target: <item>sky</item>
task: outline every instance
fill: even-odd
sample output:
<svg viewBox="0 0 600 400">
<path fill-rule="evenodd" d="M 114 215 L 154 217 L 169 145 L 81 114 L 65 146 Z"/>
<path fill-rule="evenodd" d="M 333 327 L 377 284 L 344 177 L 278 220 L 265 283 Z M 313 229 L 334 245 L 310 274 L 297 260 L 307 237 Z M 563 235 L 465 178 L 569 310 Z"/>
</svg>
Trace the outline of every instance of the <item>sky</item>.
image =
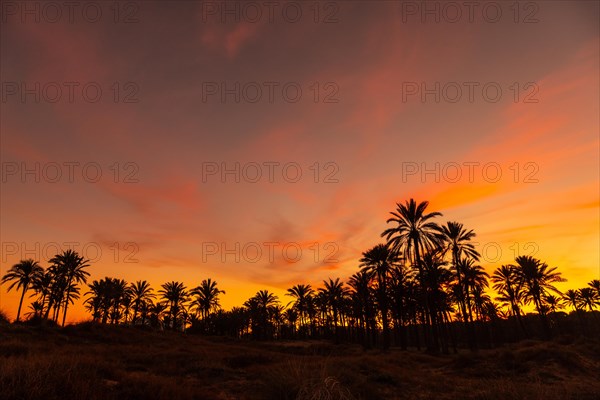
<svg viewBox="0 0 600 400">
<path fill-rule="evenodd" d="M 181 281 L 191 288 L 210 276 L 225 292 L 220 303 L 227 309 L 240 304 L 262 288 L 274 292 L 286 304 L 285 289 L 299 283 L 321 284 L 328 277 L 344 279 L 357 271 L 361 253 L 380 242 L 390 211 L 405 200 L 430 201 L 430 210 L 442 212 L 439 222 L 459 221 L 475 232 L 482 265 L 489 272 L 521 255 L 531 255 L 553 266 L 569 280 L 559 288 L 577 288 L 600 276 L 599 9 L 598 2 L 479 2 L 470 9 L 462 2 L 232 2 L 204 1 L 92 2 L 52 3 L 7 1 L 1 10 L 0 208 L 1 274 L 22 258 L 35 258 L 44 267 L 58 249 L 73 248 L 91 261 L 91 279 L 115 277 L 133 281 L 146 278 L 156 288 L 166 281 Z M 0 308 L 14 318 L 20 293 L 0 288 Z M 68 314 L 70 322 L 89 318 L 79 301 Z"/>
</svg>

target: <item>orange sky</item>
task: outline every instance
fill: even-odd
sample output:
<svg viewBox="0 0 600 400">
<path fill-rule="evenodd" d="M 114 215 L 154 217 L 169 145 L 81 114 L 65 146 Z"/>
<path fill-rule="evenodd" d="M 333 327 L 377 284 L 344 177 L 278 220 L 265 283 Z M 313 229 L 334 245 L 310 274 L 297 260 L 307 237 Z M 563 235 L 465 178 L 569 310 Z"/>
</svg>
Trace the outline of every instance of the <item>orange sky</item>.
<svg viewBox="0 0 600 400">
<path fill-rule="evenodd" d="M 303 281 L 317 285 L 328 276 L 345 278 L 356 271 L 360 253 L 379 242 L 389 210 L 410 197 L 431 202 L 431 208 L 445 214 L 439 221 L 458 220 L 476 231 L 483 264 L 489 272 L 520 254 L 531 254 L 559 268 L 569 281 L 562 288 L 577 288 L 600 276 L 599 193 L 599 47 L 597 2 L 539 2 L 534 23 L 515 23 L 513 11 L 504 2 L 502 17 L 494 24 L 475 11 L 474 21 L 449 22 L 445 17 L 405 15 L 397 2 L 338 2 L 337 8 L 321 9 L 318 18 L 306 2 L 300 21 L 292 23 L 278 11 L 254 24 L 244 15 L 204 14 L 201 2 L 141 3 L 133 10 L 138 22 L 116 24 L 107 5 L 98 23 L 90 23 L 75 12 L 73 21 L 50 23 L 42 13 L 39 22 L 18 10 L 2 9 L 1 42 L 2 107 L 1 111 L 0 274 L 24 256 L 39 259 L 44 267 L 56 244 L 74 247 L 93 260 L 92 279 L 113 276 L 128 280 L 147 279 L 156 287 L 168 280 L 182 280 L 191 288 L 210 276 L 228 293 L 221 298 L 224 308 L 238 305 L 262 288 L 282 295 L 287 287 Z M 0 290 L 0 307 L 14 317 L 19 293 Z M 230 169 L 240 163 L 240 183 L 230 173 L 222 183 L 219 174 L 207 175 L 208 168 L 224 164 Z M 92 104 L 79 89 L 91 82 L 102 89 L 102 99 Z M 247 89 L 235 103 L 235 94 L 208 94 L 208 88 L 233 88 L 236 81 Z M 210 252 L 223 243 L 230 250 L 239 242 L 240 262 L 233 253 Z M 14 94 L 14 87 L 34 90 L 38 82 L 40 101 L 32 94 Z M 51 103 L 53 81 L 61 86 L 63 98 Z M 79 304 L 68 317 L 73 321 L 87 317 Z M 77 82 L 73 101 L 69 101 L 66 82 Z M 71 182 L 66 164 L 78 162 Z M 303 95 L 296 103 L 290 100 L 298 86 Z M 264 95 L 251 103 L 257 84 Z M 262 178 L 253 184 L 256 168 L 260 164 Z M 63 177 L 51 183 L 58 164 Z M 303 248 L 299 260 L 294 262 L 296 246 Z M 268 85 L 274 85 L 273 99 L 268 99 Z M 38 164 L 40 171 L 21 175 Z M 123 103 L 128 94 L 138 102 Z M 475 90 L 469 100 L 468 82 Z M 493 103 L 497 87 L 503 92 Z M 463 95 L 455 102 L 457 86 Z M 324 24 L 325 15 L 336 19 Z"/>
</svg>

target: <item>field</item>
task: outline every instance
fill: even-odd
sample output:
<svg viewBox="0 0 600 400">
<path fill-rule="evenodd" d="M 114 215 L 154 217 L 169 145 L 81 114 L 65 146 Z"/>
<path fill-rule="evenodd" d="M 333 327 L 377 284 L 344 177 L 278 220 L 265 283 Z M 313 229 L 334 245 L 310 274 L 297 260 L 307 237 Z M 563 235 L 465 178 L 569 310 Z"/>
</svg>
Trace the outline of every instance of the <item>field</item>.
<svg viewBox="0 0 600 400">
<path fill-rule="evenodd" d="M 259 342 L 207 337 L 171 332 L 157 332 L 139 328 L 100 326 L 86 323 L 61 329 L 5 325 L 0 328 L 0 396 L 5 400 L 52 399 L 298 399 L 489 399 L 591 400 L 600 398 L 600 341 L 563 336 L 549 342 L 527 341 L 494 349 L 480 350 L 476 355 L 464 349 L 453 355 L 431 356 L 415 350 L 404 351 L 393 349 L 386 353 L 376 350 L 366 350 L 354 345 L 335 345 L 328 342 L 289 342 L 281 341 Z"/>
</svg>

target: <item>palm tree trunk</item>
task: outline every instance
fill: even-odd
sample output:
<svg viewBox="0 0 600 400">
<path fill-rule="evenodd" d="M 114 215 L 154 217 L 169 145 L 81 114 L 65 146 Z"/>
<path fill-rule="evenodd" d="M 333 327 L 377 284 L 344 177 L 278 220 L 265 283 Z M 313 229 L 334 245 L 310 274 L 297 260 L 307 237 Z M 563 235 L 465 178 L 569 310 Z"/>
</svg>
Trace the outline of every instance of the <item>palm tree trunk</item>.
<svg viewBox="0 0 600 400">
<path fill-rule="evenodd" d="M 18 308 L 18 310 L 16 318 L 16 322 L 19 322 L 22 305 L 24 298 L 24 296 L 27 290 L 27 286 L 26 284 L 23 288 L 22 294 L 20 300 Z"/>
<path fill-rule="evenodd" d="M 419 274 L 419 282 L 424 299 L 424 315 L 425 325 L 423 330 L 424 332 L 424 337 L 427 347 L 430 348 L 430 341 L 428 332 L 429 328 L 429 310 L 428 303 L 425 286 L 424 279 L 419 249 L 419 243 L 417 239 L 413 237 L 413 242 L 415 249 L 415 259 L 417 266 Z"/>
<path fill-rule="evenodd" d="M 380 292 L 380 300 L 382 316 L 383 344 L 383 349 L 386 350 L 389 348 L 390 344 L 389 326 L 388 315 L 387 296 L 386 289 L 387 285 L 384 277 L 381 277 L 380 282 L 381 291 Z"/>
<path fill-rule="evenodd" d="M 66 290 L 67 291 L 65 299 L 65 303 L 63 313 L 62 325 L 64 328 L 65 323 L 68 306 L 68 304 L 70 296 L 70 288 Z M 69 281 L 69 285 L 70 287 L 70 282 Z"/>
</svg>

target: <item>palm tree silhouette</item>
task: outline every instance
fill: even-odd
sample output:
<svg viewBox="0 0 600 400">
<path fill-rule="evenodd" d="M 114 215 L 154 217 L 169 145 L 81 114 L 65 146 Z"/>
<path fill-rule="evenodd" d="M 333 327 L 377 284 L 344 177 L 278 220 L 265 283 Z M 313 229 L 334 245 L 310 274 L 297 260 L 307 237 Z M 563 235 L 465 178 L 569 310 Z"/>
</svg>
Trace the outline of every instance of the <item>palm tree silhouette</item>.
<svg viewBox="0 0 600 400">
<path fill-rule="evenodd" d="M 600 280 L 596 279 L 597 280 L 592 280 L 592 281 L 588 283 L 588 286 L 595 290 L 596 294 L 597 297 L 600 298 Z"/>
<path fill-rule="evenodd" d="M 423 285 L 426 289 L 425 296 L 430 308 L 430 317 L 432 321 L 432 332 L 433 350 L 437 352 L 439 345 L 440 334 L 438 321 L 443 320 L 442 316 L 437 314 L 444 310 L 444 289 L 450 285 L 452 280 L 452 272 L 446 268 L 447 262 L 443 260 L 441 253 L 437 251 L 425 253 L 423 257 Z M 443 351 L 447 352 L 446 346 Z"/>
<path fill-rule="evenodd" d="M 580 307 L 580 304 L 579 293 L 577 290 L 569 289 L 562 296 L 564 304 L 567 306 L 571 306 L 575 311 L 579 311 Z"/>
<path fill-rule="evenodd" d="M 35 276 L 32 282 L 31 287 L 35 293 L 38 297 L 37 302 L 40 304 L 41 308 L 39 311 L 39 317 L 42 318 L 45 314 L 45 310 L 52 292 L 53 278 L 54 278 L 52 273 L 50 270 L 46 270 Z"/>
<path fill-rule="evenodd" d="M 288 289 L 286 295 L 295 298 L 294 307 L 298 312 L 301 326 L 305 326 L 306 321 L 306 317 L 308 313 L 308 308 L 310 300 L 314 293 L 314 291 L 310 284 L 298 284 Z"/>
<path fill-rule="evenodd" d="M 381 236 L 386 238 L 388 245 L 392 250 L 406 255 L 418 269 L 419 273 L 418 281 L 423 285 L 423 267 L 421 260 L 422 253 L 433 251 L 439 246 L 440 238 L 440 227 L 432 220 L 436 217 L 443 215 L 438 212 L 425 213 L 429 203 L 425 201 L 418 204 L 413 198 L 403 204 L 397 203 L 397 208 L 395 212 L 391 212 L 392 216 L 385 222 L 397 224 L 396 226 L 385 230 Z M 434 323 L 427 301 L 427 296 L 425 296 L 425 322 L 435 330 Z M 437 352 L 437 349 L 433 348 L 433 344 L 427 335 L 426 340 L 430 351 Z M 421 290 L 425 294 L 425 287 L 421 286 Z"/>
<path fill-rule="evenodd" d="M 325 302 L 325 306 L 330 310 L 333 318 L 333 322 L 336 342 L 339 340 L 339 332 L 338 327 L 339 313 L 344 297 L 348 295 L 349 291 L 344 287 L 344 283 L 337 277 L 334 282 L 330 277 L 329 280 L 324 282 L 324 287 L 319 289 L 319 291 L 322 295 Z"/>
<path fill-rule="evenodd" d="M 244 306 L 249 309 L 252 327 L 252 332 L 255 337 L 259 338 L 264 338 L 267 336 L 272 336 L 271 327 L 272 329 L 272 321 L 273 313 L 271 312 L 271 308 L 276 306 L 279 302 L 277 296 L 266 290 L 260 290 L 256 295 L 244 303 Z"/>
<path fill-rule="evenodd" d="M 594 308 L 600 304 L 600 298 L 598 298 L 593 288 L 589 287 L 585 287 L 578 290 L 578 296 L 580 303 L 581 308 L 584 309 L 587 307 L 589 311 L 593 313 Z"/>
<path fill-rule="evenodd" d="M 462 275 L 458 264 L 463 255 L 476 261 L 479 261 L 479 254 L 476 250 L 474 244 L 470 242 L 476 235 L 473 230 L 466 230 L 461 223 L 451 221 L 440 227 L 440 239 L 442 248 L 444 253 L 450 252 L 452 259 L 452 264 L 457 281 L 457 296 L 459 304 L 461 308 L 464 323 L 467 325 L 469 344 L 472 349 L 476 349 L 475 335 L 472 327 L 467 318 L 467 309 Z"/>
<path fill-rule="evenodd" d="M 165 283 L 161 286 L 162 288 L 158 293 L 169 303 L 169 311 L 168 315 L 169 319 L 169 324 L 172 329 L 177 329 L 177 319 L 181 310 L 181 304 L 187 300 L 188 293 L 184 284 L 180 282 L 173 281 Z"/>
<path fill-rule="evenodd" d="M 131 283 L 129 289 L 131 294 L 131 298 L 134 310 L 132 321 L 135 324 L 137 320 L 137 316 L 143 304 L 155 298 L 155 295 L 152 288 L 149 283 L 145 280 L 139 280 L 134 283 Z"/>
<path fill-rule="evenodd" d="M 559 298 L 557 296 L 551 295 L 547 295 L 545 298 L 545 303 L 549 312 L 552 313 L 556 313 L 561 307 L 562 309 L 562 305 Z"/>
<path fill-rule="evenodd" d="M 549 290 L 559 295 L 563 294 L 552 284 L 567 281 L 561 277 L 561 273 L 557 272 L 555 267 L 551 268 L 546 264 L 530 256 L 519 256 L 515 258 L 516 266 L 516 272 L 524 287 L 524 298 L 526 302 L 533 302 L 540 317 L 544 329 L 547 336 L 551 334 L 546 317 L 546 307 L 544 307 L 544 298 L 549 295 Z"/>
<path fill-rule="evenodd" d="M 503 265 L 495 270 L 491 278 L 493 284 L 493 288 L 498 294 L 496 299 L 509 306 L 512 313 L 524 334 L 526 332 L 525 327 L 522 320 L 520 306 L 523 300 L 522 282 L 520 280 L 513 265 Z"/>
<path fill-rule="evenodd" d="M 78 297 L 78 283 L 86 283 L 87 278 L 90 274 L 85 270 L 89 265 L 89 261 L 78 255 L 78 253 L 70 249 L 69 249 L 57 255 L 48 261 L 54 265 L 63 277 L 65 284 L 64 302 L 62 326 L 64 326 L 66 318 L 68 306 L 70 304 Z"/>
<path fill-rule="evenodd" d="M 362 270 L 352 275 L 348 281 L 348 285 L 351 289 L 351 296 L 355 313 L 358 317 L 361 330 L 361 339 L 365 347 L 369 347 L 371 342 L 370 327 L 374 326 L 374 308 L 371 284 L 373 273 L 362 269 Z"/>
<path fill-rule="evenodd" d="M 16 286 L 17 289 L 22 289 L 22 293 L 20 299 L 16 318 L 16 322 L 19 322 L 22 305 L 25 294 L 31 285 L 44 271 L 37 261 L 30 259 L 22 260 L 18 263 L 12 266 L 2 278 L 1 283 L 3 284 L 8 282 L 12 282 L 8 287 L 7 291 L 11 291 Z"/>
<path fill-rule="evenodd" d="M 161 302 L 154 303 L 150 300 L 147 306 L 149 317 L 150 325 L 153 327 L 158 327 L 162 329 L 163 325 L 164 314 L 167 309 L 167 303 Z"/>
<path fill-rule="evenodd" d="M 219 294 L 224 294 L 226 292 L 217 288 L 217 282 L 213 281 L 209 278 L 202 281 L 200 285 L 190 291 L 190 295 L 194 297 L 193 305 L 200 310 L 203 320 L 207 318 L 211 310 L 216 310 L 220 307 L 219 300 Z"/>
<path fill-rule="evenodd" d="M 388 315 L 389 308 L 388 303 L 388 281 L 392 272 L 398 265 L 399 261 L 399 257 L 397 253 L 392 251 L 384 244 L 379 244 L 363 253 L 359 267 L 364 271 L 373 273 L 377 278 L 377 283 L 378 303 L 382 318 L 383 344 L 384 350 L 389 348 L 390 342 Z"/>
</svg>

